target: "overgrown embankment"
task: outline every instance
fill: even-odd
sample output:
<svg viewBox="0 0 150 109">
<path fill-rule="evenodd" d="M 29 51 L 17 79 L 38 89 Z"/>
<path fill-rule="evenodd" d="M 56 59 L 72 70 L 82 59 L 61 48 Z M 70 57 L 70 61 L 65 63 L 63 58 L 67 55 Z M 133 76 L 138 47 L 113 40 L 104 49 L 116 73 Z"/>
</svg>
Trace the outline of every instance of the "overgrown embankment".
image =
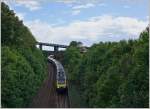
<svg viewBox="0 0 150 109">
<path fill-rule="evenodd" d="M 101 42 L 90 47 L 86 53 L 82 54 L 77 46 L 77 43 L 73 42 L 69 45 L 71 46 L 67 49 L 64 56 L 65 58 L 64 60 L 65 68 L 67 72 L 70 85 L 76 86 L 75 91 L 70 92 L 70 95 L 79 95 L 79 97 L 75 96 L 71 96 L 73 104 L 80 104 L 72 106 L 74 107 L 78 106 L 82 107 L 78 99 L 85 102 L 84 107 L 98 107 L 102 108 L 109 107 L 126 107 L 124 108 L 130 107 L 134 108 L 136 107 L 143 108 L 149 106 L 149 32 L 148 28 L 143 32 L 141 33 L 139 39 L 135 40 L 123 40 L 119 42 L 104 42 L 106 43 Z"/>
<path fill-rule="evenodd" d="M 1 93 L 2 107 L 27 107 L 31 100 L 38 90 L 39 86 L 40 86 L 44 79 L 46 74 L 46 70 L 45 59 L 41 51 L 39 50 L 35 47 L 36 41 L 31 33 L 28 28 L 24 25 L 22 21 L 20 21 L 13 11 L 9 9 L 9 8 L 6 4 L 2 2 L 1 5 L 1 46 L 2 44 L 1 53 Z"/>
</svg>

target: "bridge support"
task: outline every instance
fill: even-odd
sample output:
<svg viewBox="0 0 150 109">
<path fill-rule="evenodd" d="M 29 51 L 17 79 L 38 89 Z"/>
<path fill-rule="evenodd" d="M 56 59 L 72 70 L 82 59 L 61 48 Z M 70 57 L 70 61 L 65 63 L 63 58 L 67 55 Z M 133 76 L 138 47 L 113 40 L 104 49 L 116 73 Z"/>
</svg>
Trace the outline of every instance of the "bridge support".
<svg viewBox="0 0 150 109">
<path fill-rule="evenodd" d="M 42 49 L 42 44 L 39 44 L 39 47 L 41 51 Z"/>
<path fill-rule="evenodd" d="M 54 46 L 54 52 L 57 52 L 58 50 L 58 46 Z"/>
</svg>

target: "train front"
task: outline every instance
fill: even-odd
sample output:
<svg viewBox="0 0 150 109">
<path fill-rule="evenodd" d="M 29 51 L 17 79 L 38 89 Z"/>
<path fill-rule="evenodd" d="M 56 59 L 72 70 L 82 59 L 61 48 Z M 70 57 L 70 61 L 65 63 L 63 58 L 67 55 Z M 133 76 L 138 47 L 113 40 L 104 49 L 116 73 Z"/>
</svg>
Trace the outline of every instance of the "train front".
<svg viewBox="0 0 150 109">
<path fill-rule="evenodd" d="M 57 92 L 61 93 L 66 92 L 67 88 L 66 77 L 65 72 L 63 70 L 59 70 L 61 71 L 57 72 Z"/>
</svg>

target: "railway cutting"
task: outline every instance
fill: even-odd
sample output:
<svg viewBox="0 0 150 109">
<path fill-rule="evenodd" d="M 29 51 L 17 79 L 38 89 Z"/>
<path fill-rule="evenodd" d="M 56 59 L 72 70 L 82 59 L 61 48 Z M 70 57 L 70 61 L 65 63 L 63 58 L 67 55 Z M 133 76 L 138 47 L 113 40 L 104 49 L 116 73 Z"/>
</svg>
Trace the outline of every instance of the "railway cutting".
<svg viewBox="0 0 150 109">
<path fill-rule="evenodd" d="M 47 66 L 48 64 L 48 70 L 47 77 L 43 83 L 37 94 L 33 99 L 33 100 L 30 105 L 29 107 L 34 108 L 69 108 L 70 106 L 68 93 L 67 88 L 65 92 L 61 92 L 61 93 L 57 91 L 57 84 L 58 86 L 57 81 L 57 66 L 53 63 L 49 61 L 48 60 Z"/>
</svg>

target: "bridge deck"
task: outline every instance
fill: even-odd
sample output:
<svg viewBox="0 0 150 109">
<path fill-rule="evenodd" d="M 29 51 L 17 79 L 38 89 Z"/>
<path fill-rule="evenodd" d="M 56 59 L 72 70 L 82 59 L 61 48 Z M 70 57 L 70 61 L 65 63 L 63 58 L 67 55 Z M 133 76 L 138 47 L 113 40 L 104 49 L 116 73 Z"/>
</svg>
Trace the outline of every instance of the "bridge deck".
<svg viewBox="0 0 150 109">
<path fill-rule="evenodd" d="M 67 48 L 69 46 L 67 45 L 56 44 L 50 43 L 37 42 L 37 45 L 41 45 L 44 46 L 42 45 L 46 46 L 50 46 L 62 48 Z"/>
</svg>

